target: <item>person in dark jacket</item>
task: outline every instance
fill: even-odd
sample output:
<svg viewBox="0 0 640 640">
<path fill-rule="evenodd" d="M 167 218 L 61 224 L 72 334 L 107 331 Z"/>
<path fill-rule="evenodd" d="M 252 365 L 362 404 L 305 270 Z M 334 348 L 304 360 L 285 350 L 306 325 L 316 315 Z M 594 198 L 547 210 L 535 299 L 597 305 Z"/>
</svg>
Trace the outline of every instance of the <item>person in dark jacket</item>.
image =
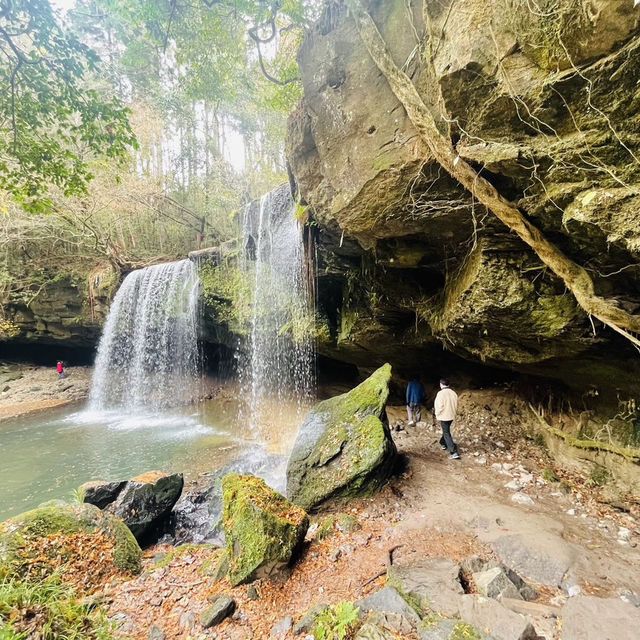
<svg viewBox="0 0 640 640">
<path fill-rule="evenodd" d="M 421 420 L 421 404 L 425 401 L 426 397 L 425 389 L 420 381 L 416 379 L 409 381 L 406 392 L 406 401 L 409 424 L 410 426 L 414 425 Z"/>
</svg>

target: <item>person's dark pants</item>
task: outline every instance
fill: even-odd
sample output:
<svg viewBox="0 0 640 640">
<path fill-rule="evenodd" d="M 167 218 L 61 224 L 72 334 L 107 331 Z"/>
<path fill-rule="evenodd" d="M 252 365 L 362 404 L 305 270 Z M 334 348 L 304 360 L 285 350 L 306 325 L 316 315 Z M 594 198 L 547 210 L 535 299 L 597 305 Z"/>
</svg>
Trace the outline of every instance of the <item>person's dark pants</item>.
<svg viewBox="0 0 640 640">
<path fill-rule="evenodd" d="M 453 440 L 451 435 L 450 428 L 453 421 L 452 420 L 446 421 L 439 420 L 442 430 L 443 434 L 440 440 L 440 444 L 446 447 L 449 453 L 452 454 L 457 453 L 458 449 L 456 444 Z"/>
</svg>

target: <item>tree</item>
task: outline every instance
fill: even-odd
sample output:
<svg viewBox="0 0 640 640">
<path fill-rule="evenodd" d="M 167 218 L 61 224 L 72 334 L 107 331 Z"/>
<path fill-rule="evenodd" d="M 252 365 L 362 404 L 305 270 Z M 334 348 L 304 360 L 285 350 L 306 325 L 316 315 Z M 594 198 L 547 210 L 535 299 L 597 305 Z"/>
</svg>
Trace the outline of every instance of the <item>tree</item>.
<svg viewBox="0 0 640 640">
<path fill-rule="evenodd" d="M 0 81 L 3 89 L 0 94 L 0 187 L 6 190 L 25 208 L 32 211 L 46 210 L 50 204 L 47 194 L 51 185 L 58 187 L 67 195 L 83 194 L 92 177 L 88 159 L 99 154 L 116 161 L 126 157 L 135 140 L 127 119 L 128 111 L 118 98 L 104 98 L 96 89 L 88 87 L 88 80 L 96 70 L 99 60 L 95 52 L 62 27 L 48 0 L 0 0 Z"/>
<path fill-rule="evenodd" d="M 529 221 L 516 205 L 504 198 L 490 182 L 475 171 L 469 164 L 459 157 L 450 139 L 442 132 L 445 131 L 443 114 L 438 114 L 436 106 L 432 110 L 426 105 L 410 79 L 395 63 L 375 23 L 360 0 L 344 0 L 354 19 L 361 38 L 371 57 L 389 83 L 392 90 L 405 109 L 411 121 L 435 158 L 446 171 L 457 180 L 510 229 L 515 232 L 564 283 L 584 311 L 624 336 L 638 347 L 640 342 L 631 332 L 640 333 L 640 318 L 629 314 L 611 301 L 596 295 L 594 284 L 588 272 L 573 261 L 545 238 L 539 229 Z M 441 105 L 443 101 L 437 83 L 431 83 L 435 96 L 434 104 Z"/>
</svg>

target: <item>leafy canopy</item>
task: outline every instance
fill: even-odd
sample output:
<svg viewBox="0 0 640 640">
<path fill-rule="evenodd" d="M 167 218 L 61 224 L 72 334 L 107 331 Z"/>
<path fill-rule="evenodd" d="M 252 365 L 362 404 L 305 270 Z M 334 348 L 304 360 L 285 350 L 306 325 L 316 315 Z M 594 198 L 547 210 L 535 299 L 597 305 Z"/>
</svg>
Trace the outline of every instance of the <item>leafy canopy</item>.
<svg viewBox="0 0 640 640">
<path fill-rule="evenodd" d="M 0 0 L 0 7 L 0 145 L 0 187 L 6 190 L 25 208 L 32 211 L 45 211 L 50 205 L 47 194 L 51 185 L 55 185 L 66 195 L 78 195 L 86 192 L 87 183 L 92 177 L 88 160 L 95 155 L 102 155 L 114 160 L 125 158 L 135 141 L 127 119 L 128 111 L 117 98 L 103 98 L 96 89 L 87 86 L 88 78 L 96 71 L 99 59 L 95 52 L 62 27 L 48 0 Z"/>
</svg>

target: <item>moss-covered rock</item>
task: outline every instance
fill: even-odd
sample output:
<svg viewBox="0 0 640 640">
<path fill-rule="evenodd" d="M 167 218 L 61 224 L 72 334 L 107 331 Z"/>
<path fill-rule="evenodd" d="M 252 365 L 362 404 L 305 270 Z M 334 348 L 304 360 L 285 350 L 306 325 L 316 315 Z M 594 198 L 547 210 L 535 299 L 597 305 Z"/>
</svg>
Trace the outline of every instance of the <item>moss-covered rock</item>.
<svg viewBox="0 0 640 640">
<path fill-rule="evenodd" d="M 307 509 L 333 497 L 345 497 L 372 492 L 384 482 L 391 472 L 396 451 L 386 420 L 385 407 L 389 391 L 388 387 L 391 374 L 391 366 L 386 364 L 373 373 L 369 378 L 348 393 L 323 401 L 310 410 L 298 434 L 287 468 L 287 494 L 293 502 Z"/>
<path fill-rule="evenodd" d="M 306 513 L 266 485 L 264 481 L 254 476 L 230 474 L 223 479 L 223 515 L 229 564 L 228 578 L 233 586 L 249 582 L 262 577 L 268 577 L 291 563 L 300 551 L 309 523 Z"/>
<path fill-rule="evenodd" d="M 111 515 L 90 504 L 70 505 L 54 502 L 44 504 L 37 508 L 14 517 L 0 524 L 0 577 L 20 577 L 28 568 L 33 556 L 38 554 L 38 541 L 49 536 L 83 533 L 104 535 L 113 540 L 113 564 L 117 569 L 132 573 L 139 573 L 141 566 L 141 550 L 133 535 L 123 523 Z"/>
</svg>

